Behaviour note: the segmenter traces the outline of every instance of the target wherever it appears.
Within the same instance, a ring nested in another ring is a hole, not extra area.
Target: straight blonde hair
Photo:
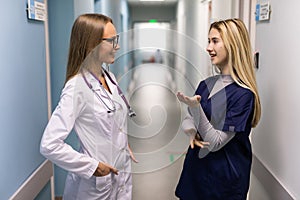
[[[239,19],[226,19],[228,20],[223,20],[212,23],[209,30],[214,29],[218,30],[226,48],[228,57],[228,61],[230,68],[230,73],[233,79],[236,83],[242,87],[250,89],[254,94],[255,99],[254,106],[254,112],[252,122],[252,127],[255,127],[258,123],[260,119],[261,115],[261,107],[260,100],[257,88],[254,66],[254,60],[248,32],[244,23]]]
[[[67,66],[65,83],[72,77],[76,75],[79,71],[82,63],[89,53],[101,42],[103,38],[104,28],[106,24],[110,22],[113,23],[111,18],[101,14],[90,13],[92,14],[84,14],[79,16],[75,21],[73,25],[70,39],[70,43],[68,61]]]

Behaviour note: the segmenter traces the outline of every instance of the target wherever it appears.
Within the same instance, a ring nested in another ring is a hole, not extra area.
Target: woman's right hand
[[[102,163],[100,161],[96,170],[93,175],[98,177],[105,176],[112,172],[113,173],[117,175],[118,175],[118,170],[115,168],[105,163]]]
[[[177,97],[179,100],[180,101],[191,107],[198,107],[200,104],[201,97],[200,95],[196,95],[192,97],[189,97],[185,95],[181,92],[178,92],[177,95]]]

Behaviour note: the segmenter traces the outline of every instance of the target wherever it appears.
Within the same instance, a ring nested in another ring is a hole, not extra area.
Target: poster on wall
[[[29,19],[41,21],[45,21],[46,13],[45,4],[42,2],[37,1],[33,0],[28,0],[28,6],[27,10],[28,12],[28,17]]]
[[[270,6],[269,2],[265,2],[267,3],[261,3],[256,5],[256,13],[255,11],[256,17],[256,21],[262,21],[269,20],[270,16]]]

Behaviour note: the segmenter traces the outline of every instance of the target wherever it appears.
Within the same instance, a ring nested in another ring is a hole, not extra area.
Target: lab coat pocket
[[[108,174],[108,175],[100,177],[96,177],[96,189],[102,193],[106,193],[110,191],[112,188],[112,179],[111,174]]]

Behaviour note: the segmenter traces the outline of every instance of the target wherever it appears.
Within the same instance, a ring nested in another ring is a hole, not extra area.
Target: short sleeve
[[[251,123],[253,114],[254,96],[252,92],[250,90],[246,90],[248,91],[246,92],[240,96],[241,95],[236,95],[234,100],[232,101],[232,105],[229,105],[226,115],[225,125],[224,123],[223,131],[238,132],[243,132],[245,131],[247,127],[251,127]]]

